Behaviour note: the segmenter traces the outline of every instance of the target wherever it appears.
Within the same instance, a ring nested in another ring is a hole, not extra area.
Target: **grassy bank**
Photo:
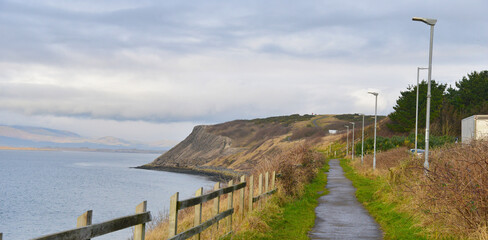
[[[307,233],[313,225],[315,218],[314,210],[317,205],[317,198],[322,194],[316,193],[325,190],[326,179],[324,171],[328,169],[324,154],[305,144],[298,144],[287,151],[277,155],[273,158],[269,158],[254,167],[252,175],[256,177],[260,174],[275,171],[280,174],[276,181],[276,193],[253,204],[253,210],[249,212],[249,202],[245,200],[243,205],[234,204],[234,210],[239,213],[241,208],[246,210],[244,216],[237,214],[232,214],[232,229],[234,233],[231,239],[307,239]],[[163,239],[168,236],[169,218],[163,214],[150,224],[146,236],[146,240]],[[178,234],[194,226],[194,208],[187,208],[178,212]],[[213,226],[201,233],[201,239],[219,239],[228,233],[230,227],[225,219],[220,221],[219,225],[224,227]],[[214,201],[203,203],[202,210],[202,221],[206,221],[215,215],[213,209]],[[258,184],[256,180],[253,185],[247,186],[245,196],[249,197],[250,187],[254,189],[254,197],[258,191]],[[227,196],[220,196],[220,212],[227,210],[227,204],[221,204],[227,202]],[[234,194],[234,203],[238,203],[238,194]]]
[[[397,148],[378,153],[376,157],[376,170],[372,170],[373,157],[369,155],[365,156],[363,165],[357,158],[355,161],[341,160],[347,175],[358,189],[357,194],[358,198],[368,209],[384,229],[388,239],[481,239],[488,240],[488,141],[474,141],[469,144],[448,144],[442,147],[432,149],[429,155],[429,170],[423,167],[424,159],[409,154],[406,148]]]
[[[415,226],[415,220],[411,215],[397,210],[397,206],[402,199],[399,199],[393,196],[396,196],[387,180],[384,177],[372,175],[368,176],[358,174],[351,166],[348,160],[344,159],[341,159],[341,165],[345,171],[345,176],[351,180],[357,189],[356,195],[358,200],[367,208],[370,213],[380,225],[385,234],[384,239],[427,239],[422,232],[420,228]]]
[[[233,239],[308,239],[308,232],[314,226],[315,216],[314,210],[318,203],[318,198],[328,192],[325,188],[327,181],[326,173],[329,167],[327,162],[320,170],[312,181],[304,187],[303,193],[298,196],[291,198],[282,194],[278,194],[272,197],[260,212],[255,212],[248,222],[244,230],[233,236]]]

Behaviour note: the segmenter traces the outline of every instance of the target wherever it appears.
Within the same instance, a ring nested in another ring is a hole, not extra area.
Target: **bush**
[[[411,134],[408,136],[393,136],[389,138],[377,136],[377,151],[386,151],[394,148],[401,147],[414,148],[415,138],[415,134]],[[450,143],[454,143],[455,138],[451,136],[436,136],[430,135],[429,142],[429,146],[433,148],[440,147]],[[364,151],[366,154],[373,153],[374,147],[374,138],[366,138],[364,142]],[[425,136],[422,134],[418,134],[418,149],[425,149]],[[355,155],[361,155],[361,142],[355,142]]]
[[[268,159],[267,161],[262,161],[261,165],[257,166],[256,171],[261,172],[272,171],[276,170],[279,175],[278,182],[282,187],[285,195],[296,196],[303,191],[303,186],[312,180],[315,176],[318,170],[326,162],[323,154],[313,150],[306,144],[299,144],[289,151],[279,155],[272,159]]]
[[[430,169],[427,176],[419,184],[419,196],[421,196],[423,204],[419,206],[423,212],[435,221],[439,222],[446,227],[448,231],[463,236],[479,238],[480,229],[486,235],[488,224],[488,142],[482,141],[467,145],[463,144],[457,144],[448,148],[440,149],[433,154],[431,158]],[[419,163],[416,168],[423,170]]]
[[[403,206],[397,208],[409,214],[418,221],[424,232],[435,239],[487,239],[488,233],[488,141],[475,141],[470,144],[447,144],[432,150],[429,159],[430,167],[427,173],[423,166],[424,159],[415,157],[407,152],[407,147],[397,148],[377,154],[376,170],[372,172],[372,155],[365,156],[363,165],[357,158],[352,164],[358,173],[375,180],[383,179],[388,182],[382,189],[375,192],[379,199],[387,203],[401,204]],[[440,137],[436,140],[439,145],[451,140],[447,138]]]

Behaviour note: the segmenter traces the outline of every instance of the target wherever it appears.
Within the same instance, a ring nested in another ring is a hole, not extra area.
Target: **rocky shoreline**
[[[236,172],[229,169],[204,168],[189,168],[175,167],[157,166],[153,166],[141,165],[143,166],[133,167],[139,169],[151,170],[171,172],[189,174],[195,175],[204,176],[213,181],[220,182],[226,182],[239,177],[243,173]]]

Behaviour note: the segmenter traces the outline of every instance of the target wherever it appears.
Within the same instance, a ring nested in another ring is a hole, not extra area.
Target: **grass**
[[[325,188],[327,181],[327,177],[325,173],[330,169],[327,162],[318,173],[311,183],[307,184],[304,189],[303,194],[294,200],[289,201],[283,200],[282,196],[274,196],[260,212],[256,212],[254,217],[263,221],[269,227],[254,226],[249,226],[247,231],[244,231],[233,236],[234,239],[308,239],[308,232],[313,227],[315,220],[315,209],[318,204],[318,198],[323,195],[329,193]]]
[[[384,196],[388,195],[390,190],[386,181],[380,177],[369,178],[358,174],[354,171],[352,167],[348,164],[348,160],[341,159],[340,163],[345,172],[345,176],[351,180],[356,188],[356,196],[359,202],[361,202],[380,225],[385,234],[383,239],[428,239],[423,234],[421,228],[415,226],[415,221],[410,215],[397,211],[395,202],[388,201]]]

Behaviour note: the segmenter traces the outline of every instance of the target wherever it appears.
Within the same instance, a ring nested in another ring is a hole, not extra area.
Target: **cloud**
[[[366,93],[368,89],[379,90],[379,113],[384,114],[391,112],[399,92],[415,82],[417,66],[427,66],[429,30],[427,25],[410,21],[413,16],[435,17],[439,19],[435,29],[433,79],[452,84],[471,71],[485,70],[488,63],[488,43],[487,15],[483,13],[488,7],[488,2],[481,0],[457,2],[415,0],[406,2],[377,1],[216,1],[69,1],[1,1],[0,7],[0,111],[32,118],[44,117],[58,120],[92,122],[92,126],[109,122],[120,129],[127,123],[143,123],[154,126],[178,123],[212,123],[230,120],[296,113],[333,113],[364,112],[371,108],[372,101]]]

